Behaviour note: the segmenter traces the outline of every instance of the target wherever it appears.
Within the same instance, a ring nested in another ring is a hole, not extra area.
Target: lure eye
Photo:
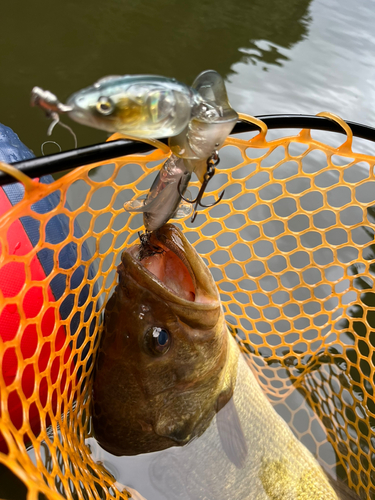
[[[153,327],[148,329],[144,337],[145,347],[148,354],[159,356],[166,354],[170,347],[171,343],[171,337],[168,331],[162,328],[158,327]]]
[[[102,96],[98,99],[96,106],[98,112],[104,115],[109,115],[113,112],[114,108],[114,104],[113,103],[108,97]]]

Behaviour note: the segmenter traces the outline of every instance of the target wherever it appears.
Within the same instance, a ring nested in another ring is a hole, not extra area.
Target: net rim
[[[123,139],[93,145],[12,163],[20,171],[32,178],[64,171],[70,169],[79,167],[128,155],[145,153],[156,149],[152,145],[139,141]],[[340,133],[346,136],[346,132],[338,122],[333,119],[322,116],[295,114],[275,114],[273,115],[262,115],[253,117],[263,122],[269,130],[294,128],[299,129],[317,130]],[[343,120],[351,129],[353,136],[375,142],[375,128],[354,122]],[[233,129],[230,135],[234,135],[249,132],[259,131],[260,127],[255,123],[243,120],[239,120]],[[14,177],[0,171],[0,186],[16,182]],[[166,144],[169,139],[161,139],[160,142]]]

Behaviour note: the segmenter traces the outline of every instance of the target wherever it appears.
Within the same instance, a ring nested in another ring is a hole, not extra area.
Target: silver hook
[[[44,146],[49,143],[54,144],[58,146],[60,153],[62,150],[61,146],[56,142],[54,141],[45,141],[41,146],[41,152],[44,157],[45,155],[44,150]]]
[[[59,114],[56,112],[47,112],[47,116],[52,119],[52,123],[49,126],[47,131],[47,135],[51,137],[54,127],[58,124],[68,130],[72,135],[74,139],[74,143],[75,143],[74,149],[76,149],[78,144],[76,135],[72,129],[67,125],[62,122],[61,122]]]
[[[208,184],[211,179],[215,173],[215,167],[219,164],[220,160],[217,150],[207,159],[207,170],[204,176],[204,180],[198,193],[197,197],[193,200],[189,200],[185,198],[181,192],[180,188],[181,178],[179,182],[178,187],[179,194],[184,201],[191,204],[195,204],[193,214],[190,222],[194,222],[195,218],[196,218],[198,206],[205,208],[209,208],[214,206],[220,202],[224,196],[225,190],[223,190],[216,201],[210,205],[206,205],[202,204],[202,199]]]

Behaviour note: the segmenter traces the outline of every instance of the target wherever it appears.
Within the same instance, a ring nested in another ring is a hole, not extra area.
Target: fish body
[[[149,471],[154,488],[165,488],[162,498],[226,499],[289,500],[335,500],[339,498],[331,487],[326,475],[311,454],[295,437],[283,419],[276,413],[261,390],[226,325],[217,288],[207,267],[179,230],[170,224],[151,234],[149,244],[161,251],[157,253],[144,252],[138,244],[123,253],[119,269],[119,283],[106,307],[104,329],[96,363],[93,392],[93,424],[95,436],[103,448],[113,455],[134,455],[151,452]]]

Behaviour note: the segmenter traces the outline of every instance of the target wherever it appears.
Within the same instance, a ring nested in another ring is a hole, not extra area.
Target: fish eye
[[[154,355],[158,356],[166,354],[170,347],[171,343],[171,337],[168,331],[160,327],[150,327],[145,334],[144,339],[145,347],[148,354]]]
[[[113,102],[109,98],[105,96],[101,96],[98,100],[96,106],[96,108],[99,112],[100,113],[104,115],[108,115],[112,113],[114,109],[114,105]]]

